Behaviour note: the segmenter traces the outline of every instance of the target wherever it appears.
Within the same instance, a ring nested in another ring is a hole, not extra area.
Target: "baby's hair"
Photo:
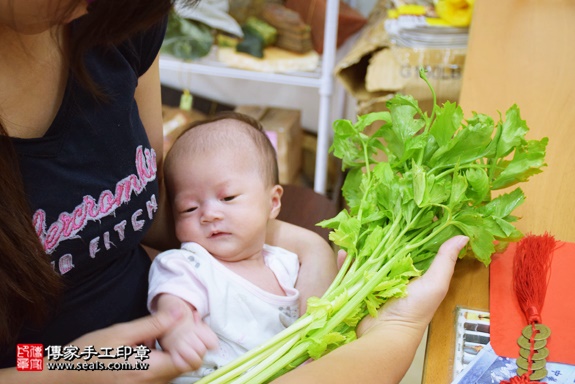
[[[231,111],[224,111],[216,114],[205,119],[194,122],[180,134],[166,156],[165,162],[166,176],[168,178],[170,163],[175,155],[183,150],[178,143],[181,139],[196,128],[209,124],[225,120],[234,120],[243,123],[238,127],[252,143],[257,152],[261,172],[265,182],[271,185],[279,184],[279,175],[276,152],[270,140],[266,134],[260,122],[256,119],[242,113]],[[217,130],[206,129],[201,136],[194,137],[193,146],[192,150],[198,150],[204,148],[212,148],[219,143],[225,144],[227,137],[221,131]],[[239,143],[227,141],[228,143],[237,145]],[[246,150],[254,150],[251,148],[246,148]]]

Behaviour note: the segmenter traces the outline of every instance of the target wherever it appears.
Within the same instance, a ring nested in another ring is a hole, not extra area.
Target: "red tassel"
[[[532,367],[533,362],[532,359],[534,352],[534,339],[537,332],[535,328],[535,324],[541,324],[541,312],[544,304],[547,287],[549,282],[553,252],[556,246],[556,241],[553,236],[546,233],[541,236],[529,235],[522,239],[517,246],[513,264],[514,289],[519,305],[523,312],[528,323],[532,328],[532,334],[530,340],[530,353],[527,360],[528,364],[527,372],[520,376],[513,377],[508,381],[502,381],[501,384],[544,384],[537,381],[530,381],[530,377],[533,372]]]
[[[530,381],[529,379],[529,375],[526,373],[521,376],[517,376],[511,377],[509,381],[501,381],[500,384],[545,384],[537,381]]]
[[[550,275],[550,269],[552,261],[552,257],[556,244],[555,238],[547,233],[541,236],[529,235],[520,241],[517,247],[513,265],[514,287],[515,293],[519,304],[524,314],[528,324],[535,323],[541,323],[541,312],[544,302]]]
[[[511,377],[509,381],[501,381],[500,384],[545,384],[537,381],[530,381],[529,379],[529,375],[526,373],[521,376],[517,376]]]

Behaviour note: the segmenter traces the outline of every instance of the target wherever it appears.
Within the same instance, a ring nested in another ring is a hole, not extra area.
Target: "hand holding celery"
[[[449,102],[441,106],[435,104],[430,116],[423,112],[411,96],[397,95],[387,102],[388,111],[371,113],[360,117],[355,124],[347,120],[339,120],[334,123],[334,142],[331,149],[348,171],[342,191],[348,208],[320,225],[333,229],[329,239],[349,253],[337,277],[322,298],[311,298],[308,302],[308,311],[290,327],[266,343],[200,381],[214,383],[259,383],[266,382],[296,367],[310,358],[316,359],[334,349],[355,339],[357,323],[368,314],[376,317],[378,308],[391,298],[405,296],[408,281],[426,271],[442,243],[451,237],[462,234],[469,237],[466,253],[472,254],[487,266],[495,249],[495,239],[499,244],[520,239],[522,235],[514,226],[512,212],[525,198],[520,188],[493,198],[490,191],[510,187],[540,172],[543,166],[547,139],[526,140],[527,127],[515,105],[508,109],[503,120],[495,124],[492,118],[476,113],[465,121],[461,107]],[[374,123],[382,124],[373,134],[367,135],[363,131]],[[383,154],[386,161],[376,161]],[[424,71],[419,74],[427,82]]]

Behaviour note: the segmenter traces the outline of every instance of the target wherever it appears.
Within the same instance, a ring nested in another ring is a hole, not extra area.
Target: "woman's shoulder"
[[[133,36],[129,39],[121,43],[117,46],[119,51],[128,61],[134,69],[137,75],[140,76],[146,72],[152,64],[159,52],[164,38],[167,26],[167,18],[164,18],[161,22]]]

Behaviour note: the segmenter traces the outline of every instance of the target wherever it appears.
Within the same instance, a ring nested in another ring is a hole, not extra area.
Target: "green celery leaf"
[[[342,194],[346,201],[350,211],[356,213],[358,210],[362,200],[363,196],[361,188],[362,183],[365,176],[364,172],[359,168],[354,168],[348,172],[342,187]]]
[[[305,331],[306,334],[316,329],[319,329],[323,327],[327,321],[330,312],[332,307],[330,301],[325,298],[310,297],[307,301],[307,312],[313,317],[313,322],[309,324]]]
[[[501,125],[502,132],[497,143],[496,157],[503,158],[509,154],[517,147],[522,146],[525,142],[524,136],[529,130],[525,121],[521,119],[519,109],[516,104],[514,105],[507,110],[505,120]]]
[[[469,197],[477,203],[480,203],[485,200],[488,196],[490,191],[489,184],[489,178],[486,171],[483,169],[474,168],[470,168],[466,170],[465,175],[470,188],[467,189],[467,193]]]
[[[493,235],[496,240],[501,241],[512,241],[519,240],[522,236],[521,232],[520,232],[511,224],[505,220],[497,217],[483,216],[483,224]]]
[[[383,125],[379,128],[378,133],[384,138],[386,147],[389,148],[388,157],[390,152],[393,156],[387,160],[392,161],[396,158],[402,158],[405,150],[404,142],[400,136],[396,132],[393,128],[393,123],[388,123]]]
[[[364,300],[369,314],[373,317],[377,317],[377,311],[381,303],[380,302],[373,294],[368,294]]]
[[[412,96],[397,95],[386,102],[386,106],[390,110],[392,123],[391,129],[395,135],[396,138],[403,147],[408,138],[412,137],[424,127],[425,123],[423,120],[413,117],[417,114],[421,114],[421,111],[416,100]],[[402,158],[403,152],[402,150],[398,157]],[[387,141],[387,137],[385,134],[384,136]]]
[[[465,197],[465,193],[468,187],[467,178],[463,175],[462,175],[457,172],[453,175],[451,187],[451,191],[449,205],[452,209],[458,207],[466,201]]]
[[[358,239],[358,236],[361,225],[357,217],[351,217],[347,211],[342,211],[341,215],[343,219],[340,222],[339,226],[331,232],[330,231],[329,239],[342,248],[348,251],[348,253],[357,254],[356,244]]]
[[[544,138],[539,141],[532,140],[527,142],[525,146],[516,149],[513,158],[510,162],[505,162],[505,168],[492,183],[492,189],[500,189],[508,187],[520,182],[526,181],[532,176],[542,172],[541,167],[546,166],[544,159],[546,146],[548,142],[548,138]]]
[[[364,115],[358,117],[357,122],[354,126],[357,131],[359,132],[363,131],[377,121],[382,121],[389,122],[391,121],[391,117],[390,112],[384,111],[382,112],[375,112]],[[377,137],[380,135],[377,132],[370,136],[373,137]]]
[[[439,147],[438,143],[437,142],[433,135],[429,134],[427,136],[427,141],[426,145],[424,149],[423,162],[425,164],[431,164],[430,160],[438,149]]]
[[[332,301],[331,306],[329,313],[331,314],[339,310],[348,302],[350,297],[348,292],[346,288],[345,290]]]
[[[351,327],[355,327],[367,314],[367,311],[364,311],[362,307],[356,307],[351,314],[346,317],[344,321],[345,324]]]
[[[377,185],[378,187],[372,190],[375,194],[380,208],[389,212],[392,213],[400,196],[398,181],[398,175],[393,172],[389,163],[385,162],[381,162],[374,167],[371,174],[377,179]],[[394,217],[390,214],[391,218]]]
[[[446,146],[452,138],[457,129],[460,127],[463,119],[463,112],[461,108],[454,103],[446,102],[443,107],[436,109],[436,118],[430,129],[430,132],[439,146]]]
[[[451,194],[451,180],[444,178],[439,179],[434,179],[432,184],[428,181],[427,185],[431,184],[431,188],[429,191],[429,198],[428,200],[429,204],[442,204],[447,205]]]
[[[434,232],[434,236],[424,244],[421,248],[421,250],[425,250],[435,254],[439,249],[442,244],[449,239],[455,236],[464,234],[458,227],[451,225],[446,227],[442,231]],[[442,219],[443,222],[447,219]]]
[[[419,252],[416,256],[412,256],[413,258],[414,265],[417,269],[421,271],[425,271],[428,269],[432,262],[436,254],[436,252]]]
[[[374,288],[374,295],[381,299],[385,299],[402,297],[406,295],[406,290],[407,286],[406,281],[407,280],[406,276],[395,276],[382,281]]]
[[[404,144],[404,148],[402,153],[402,157],[398,161],[399,163],[403,163],[408,161],[410,159],[416,159],[419,153],[424,152],[428,143],[428,135],[424,134],[420,134],[415,136],[406,138]]]
[[[387,278],[390,278],[398,276],[405,277],[412,277],[419,276],[419,271],[413,266],[413,262],[410,256],[406,256],[400,257],[402,256],[396,256],[393,258],[394,262],[390,271]]]
[[[452,166],[456,164],[462,164],[470,162],[487,155],[494,127],[492,119],[485,115],[475,114],[472,118],[468,120],[468,124],[455,135],[451,141],[444,145],[439,147],[430,160],[431,166]]]
[[[381,178],[375,177],[363,177],[361,188],[363,194],[363,198],[359,207],[361,211],[361,215],[358,215],[361,219],[362,226],[372,222],[377,221],[386,217],[386,208],[380,209],[380,204],[378,200],[378,194],[370,193],[372,191],[381,188],[385,188],[382,184]]]
[[[432,225],[435,217],[436,217],[436,214],[434,210],[429,208],[415,220],[411,222],[410,227],[411,230],[423,228],[428,227]]]
[[[341,119],[335,121],[333,125],[334,133],[334,138],[333,143],[330,149],[336,157],[342,159],[342,165],[344,169],[364,166],[366,160],[365,156],[373,161],[373,156],[383,149],[383,145],[379,139],[384,133],[377,129],[372,135],[366,135],[363,131],[377,121],[389,121],[391,118],[389,112],[374,113],[358,117],[357,123],[355,124],[348,120]]]
[[[308,352],[310,357],[314,359],[318,359],[325,354],[326,350],[328,349],[328,345],[333,344],[342,344],[346,340],[345,336],[337,332],[331,332],[319,339],[313,338],[310,339],[310,344],[308,348]]]
[[[358,161],[363,165],[363,153],[361,148],[357,142],[357,131],[349,120],[336,120],[333,125],[334,135],[333,143],[330,149],[334,154],[334,155],[342,160],[342,166],[345,168],[356,167]]]
[[[417,133],[422,127],[423,120],[414,117],[417,115],[422,115],[421,109],[419,108],[418,101],[409,95],[396,94],[394,97],[386,102],[386,106],[389,110],[391,114],[391,119],[393,123],[395,131],[402,140],[404,142],[406,138],[411,137]]]
[[[494,220],[505,234],[505,238],[497,239],[500,240],[513,241],[517,241],[521,239],[523,235],[517,228],[508,221],[502,218],[494,217]]]
[[[384,231],[383,227],[379,226],[374,226],[371,230],[368,235],[360,250],[358,255],[358,259],[365,258],[372,256],[374,252],[382,240],[384,236]]]
[[[491,260],[491,256],[495,251],[494,245],[495,237],[489,230],[486,222],[482,216],[469,210],[462,210],[456,217],[453,224],[458,227],[465,235],[469,237],[469,243],[476,258],[488,266]]]
[[[495,198],[483,206],[478,208],[478,212],[486,216],[492,216],[500,218],[506,218],[510,215],[513,210],[524,202],[525,198],[523,191],[519,188],[516,189],[508,193],[499,195]]]
[[[317,225],[322,227],[325,228],[329,228],[334,229],[339,227],[342,221],[346,221],[349,217],[349,213],[345,210],[341,210],[335,217],[321,221],[321,222],[317,223]]]
[[[413,161],[411,170],[413,177],[413,193],[415,202],[417,206],[421,207],[424,200],[425,193],[426,189],[426,173],[423,167],[417,163]]]

